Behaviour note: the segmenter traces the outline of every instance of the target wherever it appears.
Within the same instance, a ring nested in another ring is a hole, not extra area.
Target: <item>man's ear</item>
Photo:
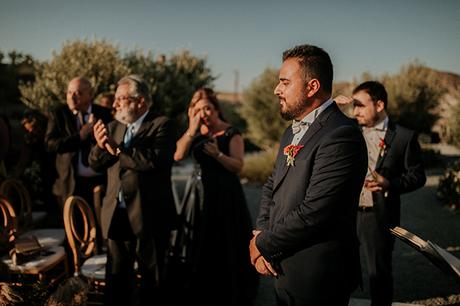
[[[143,96],[140,96],[137,103],[138,108],[142,108],[146,103],[145,104],[145,100]]]
[[[382,100],[378,100],[376,103],[376,108],[377,112],[382,112],[385,108],[384,102]]]
[[[309,97],[309,98],[315,95],[319,90],[321,86],[319,80],[317,79],[311,79],[311,80],[307,82],[307,97]]]

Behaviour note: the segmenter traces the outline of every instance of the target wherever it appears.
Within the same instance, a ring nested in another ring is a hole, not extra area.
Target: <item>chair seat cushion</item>
[[[107,256],[106,254],[102,254],[100,255],[96,255],[89,258],[84,262],[81,268],[81,271],[82,275],[88,278],[100,280],[104,280],[105,278],[105,268],[107,261]]]
[[[43,250],[40,255],[36,258],[19,265],[14,266],[11,259],[7,257],[2,258],[3,263],[7,265],[11,271],[29,274],[35,274],[43,272],[56,265],[56,263],[60,262],[66,258],[64,247],[58,246],[54,246]]]
[[[65,230],[63,229],[55,228],[57,229],[53,229],[49,228],[51,229],[37,229],[29,231],[28,231],[20,236],[30,236],[32,235],[36,237],[40,245],[44,248],[48,248],[54,246],[58,246],[63,244],[65,240]]]

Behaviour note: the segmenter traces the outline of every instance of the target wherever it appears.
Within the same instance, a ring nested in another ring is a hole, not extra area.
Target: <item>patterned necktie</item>
[[[298,133],[304,128],[308,128],[311,124],[310,122],[306,122],[302,121],[293,120],[292,125],[292,130],[293,134],[297,134]]]
[[[124,147],[127,148],[129,147],[133,138],[134,134],[134,125],[130,125],[129,127],[128,125],[126,132],[124,136]]]

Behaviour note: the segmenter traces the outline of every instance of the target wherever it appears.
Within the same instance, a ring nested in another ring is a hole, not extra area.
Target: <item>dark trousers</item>
[[[371,306],[391,306],[393,298],[392,256],[394,241],[388,229],[379,224],[374,211],[367,212],[358,212],[357,221],[357,227],[361,254],[365,259],[368,273],[371,299]]]
[[[94,208],[94,195],[93,190],[96,186],[101,185],[106,186],[106,175],[99,175],[92,177],[85,177],[77,176],[75,182],[75,190],[73,195],[76,195],[84,198],[93,209],[93,213],[95,213]]]
[[[99,253],[102,252],[102,248],[104,244],[104,241],[102,237],[102,232],[99,221],[99,217],[95,208],[94,203],[94,193],[93,191],[96,186],[101,185],[106,186],[106,175],[100,175],[98,176],[90,177],[86,177],[76,176],[74,195],[84,198],[91,208],[94,216],[95,216],[97,225],[96,236],[97,244]]]
[[[349,302],[350,296],[349,294],[340,296],[336,293],[332,292],[329,296],[324,296],[324,299],[318,300],[313,300],[306,297],[300,297],[294,296],[289,292],[283,288],[276,287],[276,298],[277,306],[333,306],[331,305],[338,306],[348,306]]]
[[[127,214],[126,209],[117,208],[114,214],[108,236],[108,254],[106,270],[106,280],[105,305],[159,305],[161,300],[159,285],[159,272],[161,268],[162,260],[162,256],[158,256],[158,249],[164,248],[161,243],[156,243],[155,238],[142,238],[136,237],[132,231]],[[137,287],[136,279],[136,275],[140,275],[139,284]],[[134,270],[134,262],[137,261],[137,271]]]

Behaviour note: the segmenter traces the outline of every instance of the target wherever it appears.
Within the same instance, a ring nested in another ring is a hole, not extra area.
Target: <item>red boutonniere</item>
[[[286,146],[284,149],[284,155],[286,155],[287,156],[286,161],[287,162],[287,166],[294,166],[295,158],[295,157],[298,153],[300,150],[300,149],[304,147],[303,145],[291,145],[293,144]]]
[[[378,147],[379,145],[380,151],[380,156],[382,157],[386,152],[387,146],[384,140],[384,138],[380,138],[380,141]]]

